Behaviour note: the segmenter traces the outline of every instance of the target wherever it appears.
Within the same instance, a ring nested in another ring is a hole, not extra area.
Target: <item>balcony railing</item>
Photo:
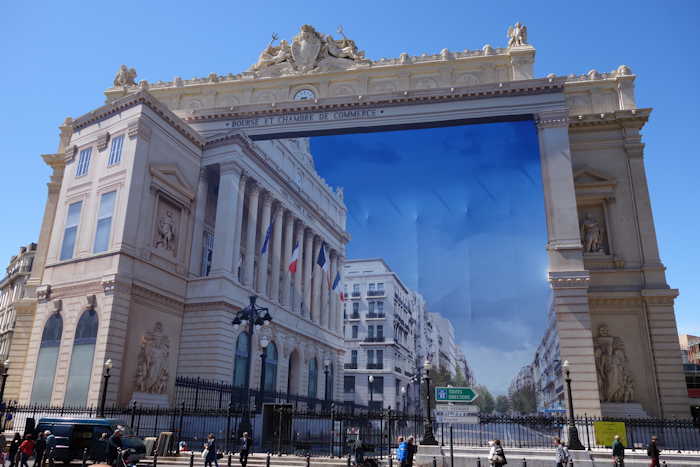
[[[383,319],[386,317],[384,313],[368,313],[367,316],[368,319]]]
[[[361,294],[360,292],[352,292],[351,296],[353,297],[351,298],[358,298],[362,295]]]
[[[385,295],[385,291],[383,290],[370,290],[367,292],[367,296],[370,297],[374,297],[383,296]]]
[[[385,340],[384,336],[379,336],[377,337],[366,337],[364,341],[367,342],[384,342]]]
[[[357,369],[358,367],[357,361],[352,363],[345,363],[344,365],[344,369]]]
[[[383,369],[383,363],[367,363],[367,369]]]
[[[360,314],[355,312],[354,312],[350,315],[349,319],[352,320],[359,320],[360,318]]]

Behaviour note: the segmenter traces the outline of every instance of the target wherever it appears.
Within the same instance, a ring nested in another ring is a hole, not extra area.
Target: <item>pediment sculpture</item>
[[[137,85],[135,81],[137,74],[136,70],[133,68],[129,69],[126,65],[122,64],[113,81],[114,87],[122,87],[135,86]]]
[[[262,51],[256,64],[250,67],[248,71],[260,77],[291,75],[304,73],[347,69],[359,65],[369,64],[371,62],[365,58],[364,51],[359,50],[354,41],[346,37],[341,27],[338,31],[342,38],[337,40],[330,35],[322,35],[309,25],[303,25],[291,43],[285,40],[280,40],[277,46],[273,45],[278,39],[277,35],[273,34],[272,39],[266,48]]]
[[[594,347],[596,367],[600,398],[602,402],[626,403],[634,400],[634,381],[629,368],[629,363],[623,340],[617,336],[611,336],[607,324],[600,324],[598,334],[594,341]]]
[[[508,42],[508,48],[527,46],[527,27],[520,22],[516,22],[514,25],[509,27],[507,32]]]
[[[163,394],[167,392],[169,376],[169,346],[170,348],[169,336],[164,333],[162,322],[156,322],[152,331],[147,331],[141,339],[139,352],[137,362],[137,368],[135,382],[135,391],[140,392],[154,394]]]

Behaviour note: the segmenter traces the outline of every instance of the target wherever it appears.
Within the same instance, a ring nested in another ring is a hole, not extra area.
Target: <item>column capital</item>
[[[219,163],[220,175],[229,174],[237,174],[235,173],[242,174],[242,169],[238,163],[231,161]],[[204,168],[206,171],[206,166]],[[201,171],[200,174],[201,176]]]
[[[252,178],[248,177],[247,184],[247,188],[249,196],[254,197],[259,197],[261,189],[260,185],[257,184]]]
[[[569,122],[567,110],[553,110],[549,111],[543,111],[535,115],[535,119],[538,129],[568,127]]]
[[[272,203],[273,203],[274,199],[269,191],[264,191],[260,193],[263,201],[263,206],[266,207],[271,207]]]

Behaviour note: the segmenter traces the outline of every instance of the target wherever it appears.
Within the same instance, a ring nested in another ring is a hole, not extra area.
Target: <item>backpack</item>
[[[507,461],[505,457],[504,451],[502,447],[498,446],[495,451],[494,460],[493,458],[494,463],[497,463],[501,465],[506,465]]]
[[[404,441],[399,444],[397,451],[397,460],[401,462],[405,461],[407,459],[408,447],[407,443]]]

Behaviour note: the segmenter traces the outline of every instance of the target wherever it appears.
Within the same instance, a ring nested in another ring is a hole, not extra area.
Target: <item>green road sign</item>
[[[435,402],[458,402],[469,403],[474,401],[479,396],[471,387],[435,387]]]

